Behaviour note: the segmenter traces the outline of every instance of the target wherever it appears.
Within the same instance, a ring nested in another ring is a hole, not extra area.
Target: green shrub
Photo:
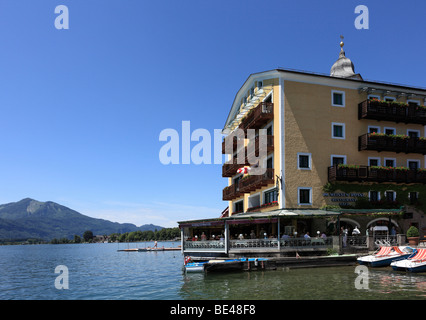
[[[407,231],[407,237],[419,237],[419,233],[418,229],[414,226],[411,226]]]

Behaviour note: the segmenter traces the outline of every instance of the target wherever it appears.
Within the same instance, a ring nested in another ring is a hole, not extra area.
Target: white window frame
[[[249,196],[247,200],[247,206],[248,208],[252,208],[254,206],[250,206],[250,199],[255,197],[258,196],[259,198],[259,205],[260,207],[262,203],[261,202],[262,198],[261,200],[261,193],[260,192],[250,195]]]
[[[331,128],[332,130],[332,135],[331,135],[333,139],[336,139],[345,140],[346,135],[345,134],[345,123],[342,123],[332,122]],[[334,126],[342,126],[342,131],[343,137],[335,137],[334,134]]]
[[[262,196],[261,203],[264,204],[265,204],[265,193],[274,189],[278,189],[277,186],[273,186],[273,187],[267,189],[263,191],[262,192]],[[278,191],[279,193],[279,190]],[[278,195],[279,197],[279,194]]]
[[[244,199],[243,199],[233,202],[233,212],[236,212],[236,205],[241,202],[243,203],[243,211],[241,212],[244,212]]]
[[[418,103],[416,104],[420,106],[421,105],[419,100],[409,99],[407,99],[407,104],[411,102],[412,103]]]
[[[409,162],[417,162],[418,165],[417,168],[421,168],[421,161],[417,159],[407,159],[407,166],[409,169]]]
[[[411,191],[409,192],[408,193],[408,199],[411,200],[410,194],[413,192],[417,193],[416,194],[416,198],[418,201],[419,193],[418,191]]]
[[[369,200],[370,202],[371,200],[371,192],[374,191],[378,193],[378,201],[382,200],[381,199],[381,192],[376,190],[370,190],[368,194]]]
[[[398,166],[397,165],[396,160],[396,158],[384,158],[383,165],[384,166],[386,166],[386,161],[389,160],[393,160],[394,164],[393,168],[394,167]]]
[[[345,91],[332,90],[331,93],[331,105],[335,107],[345,107]],[[342,105],[336,104],[334,104],[334,96],[335,92],[337,94],[342,94]]]
[[[386,101],[386,99],[393,100],[391,101],[396,101],[396,98],[391,96],[384,96],[383,100]]]
[[[301,205],[312,206],[312,197],[313,199],[312,191],[312,187],[298,187],[297,189],[297,193],[298,205]],[[300,203],[300,190],[309,190],[309,203]]]
[[[378,132],[376,133],[381,133],[381,131],[379,130],[381,130],[380,126],[368,126],[368,133],[370,133],[370,129],[378,129]]]
[[[421,136],[420,130],[414,129],[407,129],[407,133],[406,133],[409,137],[409,134],[410,130],[412,132],[417,132],[418,133],[418,137],[422,137]]]
[[[368,166],[372,166],[370,164],[370,160],[378,160],[378,166],[381,166],[381,158],[379,157],[368,157]]]
[[[379,100],[381,100],[381,96],[379,95],[369,94],[367,97],[368,100],[372,99],[370,98],[375,98]]]
[[[305,153],[299,152],[301,153],[297,153],[297,169],[300,170],[312,170],[312,154],[310,153]],[[307,168],[303,168],[299,167],[300,162],[299,160],[299,156],[308,156],[308,166]]]
[[[396,191],[392,190],[386,190],[384,194],[385,197],[384,200],[387,200],[387,193],[389,192],[393,192],[394,194],[394,200],[392,201],[396,201],[397,194]]]
[[[384,127],[383,133],[387,134],[386,133],[386,130],[388,130],[392,129],[394,133],[392,134],[396,134],[396,129],[393,127]]]
[[[334,157],[343,158],[344,160],[343,164],[347,164],[347,156],[345,155],[339,155],[333,154],[331,155],[330,156],[330,166],[333,166],[333,159]]]

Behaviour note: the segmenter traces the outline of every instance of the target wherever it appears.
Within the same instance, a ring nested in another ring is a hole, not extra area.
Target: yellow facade
[[[421,124],[362,119],[358,118],[359,109],[358,105],[369,98],[387,99],[394,98],[400,102],[417,101],[420,106],[425,106],[426,90],[387,84],[368,82],[361,80],[344,79],[288,70],[274,70],[250,76],[238,93],[227,121],[227,125],[233,120],[233,116],[244,112],[244,98],[249,97],[254,86],[256,92],[259,81],[262,81],[263,93],[253,107],[264,100],[272,91],[273,119],[262,128],[272,125],[273,131],[274,149],[268,156],[273,156],[274,181],[253,191],[241,195],[229,201],[230,215],[234,213],[236,203],[244,200],[244,212],[250,209],[250,198],[259,195],[260,205],[264,204],[264,191],[278,187],[278,205],[258,209],[255,211],[267,211],[282,208],[319,208],[328,203],[324,196],[323,187],[329,180],[328,169],[332,164],[332,156],[343,158],[345,164],[369,166],[369,159],[376,159],[379,165],[385,165],[385,160],[395,160],[395,166],[408,168],[408,161],[418,161],[420,168],[426,168],[425,157],[422,153],[398,153],[389,151],[359,150],[359,137],[368,133],[371,129],[384,133],[393,130],[395,135],[408,135],[409,130],[418,132],[419,137],[425,137],[425,126]],[[300,205],[299,200],[299,188],[306,188],[310,190],[311,203]],[[309,168],[298,168],[298,155],[306,155],[310,160]],[[333,92],[343,93],[343,106],[333,106]],[[333,138],[333,124],[343,128],[344,137]],[[235,176],[228,178],[228,186],[232,186]],[[277,184],[277,178],[281,179],[282,184]]]

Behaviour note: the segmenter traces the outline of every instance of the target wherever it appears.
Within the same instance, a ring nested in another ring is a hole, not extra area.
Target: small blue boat
[[[184,267],[186,272],[196,272],[213,271],[217,270],[218,271],[226,271],[237,270],[241,269],[242,264],[247,261],[252,262],[259,262],[269,260],[266,258],[241,258],[235,259],[213,260],[197,262],[191,262],[189,257],[185,259],[185,263]]]
[[[388,246],[384,246],[379,249],[379,251],[374,254],[361,257],[357,259],[357,262],[362,265],[366,265],[370,267],[382,267],[389,266],[393,262],[406,259],[413,253],[413,249],[409,247]]]

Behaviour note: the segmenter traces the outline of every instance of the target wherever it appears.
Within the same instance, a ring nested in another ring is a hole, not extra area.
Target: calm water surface
[[[179,251],[161,252],[117,252],[117,249],[127,249],[127,244],[70,244],[64,245],[0,246],[0,299],[147,299],[151,300],[216,299],[269,299],[426,299],[426,274],[412,274],[396,272],[389,268],[379,269],[369,269],[369,290],[359,290],[355,289],[355,267],[316,268],[308,269],[208,274],[185,274],[182,269],[183,257]],[[66,265],[69,271],[69,290],[59,290],[55,288],[55,280],[58,275],[54,271],[57,265]],[[174,247],[179,243],[163,242],[159,246]],[[145,247],[144,243],[130,244],[130,247]]]

